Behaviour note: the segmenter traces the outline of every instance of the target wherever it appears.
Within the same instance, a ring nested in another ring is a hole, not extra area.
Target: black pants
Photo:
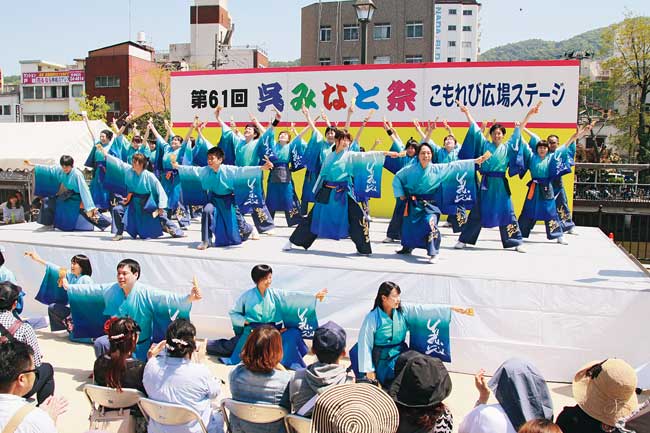
[[[37,395],[37,399],[38,405],[42,404],[46,399],[54,394],[55,387],[54,380],[54,373],[52,365],[48,363],[43,363],[37,368],[38,372],[38,380],[34,382],[32,390],[27,394],[22,397],[28,398],[35,394]]]
[[[348,203],[348,211],[349,233],[351,239],[355,244],[357,251],[362,254],[372,254],[369,238],[369,224],[359,204],[347,195]],[[306,217],[302,221],[294,231],[290,238],[291,243],[307,249],[311,246],[318,236],[311,232],[311,226],[313,215],[313,208]]]

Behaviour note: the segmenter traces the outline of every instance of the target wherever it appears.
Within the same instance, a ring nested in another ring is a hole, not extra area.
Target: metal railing
[[[596,183],[592,182],[575,182],[574,187],[574,198],[578,200],[607,201],[627,201],[650,202],[650,184],[634,184],[616,183],[600,182]]]

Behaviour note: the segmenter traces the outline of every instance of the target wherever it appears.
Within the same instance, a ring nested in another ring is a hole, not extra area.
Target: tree
[[[105,96],[90,97],[84,93],[81,98],[75,98],[79,106],[79,113],[72,110],[66,110],[66,113],[71,121],[83,120],[81,113],[82,111],[86,111],[89,120],[101,120],[106,122],[107,114],[111,107],[106,103]]]
[[[137,75],[133,81],[133,89],[135,93],[146,105],[149,112],[154,113],[164,113],[169,111],[170,91],[170,72],[160,66],[156,66],[145,71]]]
[[[610,69],[610,89],[617,89],[618,115],[613,122],[623,134],[628,136],[628,144],[631,157],[634,153],[633,149],[637,148],[639,162],[650,162],[650,134],[646,110],[648,96],[650,92],[650,18],[627,14],[625,20],[608,28],[603,34],[603,46],[612,50],[613,56],[605,62],[605,68]]]

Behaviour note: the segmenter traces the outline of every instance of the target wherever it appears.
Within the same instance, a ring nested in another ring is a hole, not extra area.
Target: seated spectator
[[[399,412],[393,400],[377,386],[366,383],[351,383],[330,387],[320,395],[316,402],[313,414],[312,431],[320,433],[340,433],[344,432],[367,433],[396,433],[399,422]]]
[[[475,377],[475,384],[479,392],[479,398],[474,409],[464,418],[459,427],[459,433],[515,433],[519,427],[527,421],[534,419],[552,419],[553,415],[552,403],[549,390],[541,374],[534,365],[524,360],[516,358],[511,358],[503,363],[497,370],[487,386],[481,370]],[[490,395],[490,387],[494,391],[498,404],[486,405]]]
[[[519,433],[563,433],[559,426],[550,420],[546,419],[536,419],[528,421],[522,425],[518,432]]]
[[[36,393],[39,406],[54,393],[54,372],[52,366],[47,363],[42,363],[42,357],[36,335],[32,327],[28,324],[15,317],[13,312],[17,306],[22,290],[19,286],[7,281],[0,283],[0,332],[5,339],[9,341],[21,341],[31,346],[33,353],[33,359],[35,367],[38,372],[36,380],[33,383],[33,388],[22,397],[28,398]]]
[[[290,410],[289,383],[293,375],[282,366],[283,350],[281,334],[276,328],[265,325],[254,329],[248,337],[241,353],[241,362],[231,371],[229,378],[231,394],[234,400],[250,403],[263,403],[282,406]],[[244,421],[230,414],[231,433],[278,433],[285,432],[283,420],[268,424],[255,424]]]
[[[150,358],[145,366],[143,378],[144,387],[149,397],[159,401],[185,405],[192,408],[198,412],[207,428],[209,433],[223,432],[223,419],[218,411],[213,412],[211,406],[211,400],[216,399],[220,392],[220,381],[214,377],[207,367],[198,363],[192,362],[192,354],[196,351],[197,345],[195,340],[196,328],[188,319],[177,319],[169,325],[166,334],[166,340],[153,347],[149,352]],[[180,426],[164,426],[150,419],[148,433],[198,433],[202,430],[197,422]],[[164,347],[166,353],[156,356]]]
[[[623,360],[617,359],[608,359],[601,362],[592,362],[582,368],[575,376],[573,382],[573,395],[578,405],[571,407],[565,407],[556,420],[558,425],[564,433],[579,433],[586,432],[593,433],[604,432],[613,433],[622,431],[617,426],[618,420],[629,415],[637,408],[638,402],[635,392],[637,381],[635,370]]]
[[[28,345],[19,341],[6,341],[0,345],[0,431],[4,431],[9,423],[13,422],[17,424],[16,433],[36,432],[41,433],[53,433],[57,432],[55,423],[58,416],[65,412],[67,404],[66,399],[49,397],[38,409],[21,397],[32,389],[38,377],[38,370],[35,366],[32,348]]]
[[[399,412],[399,427],[396,433],[451,433],[453,428],[453,419],[451,411],[441,402],[450,395],[452,387],[451,379],[443,363],[439,359],[424,355],[416,351],[407,351],[399,356],[396,362],[395,371],[395,378],[389,390],[389,394],[397,405]]]
[[[99,385],[106,386],[120,390],[125,387],[139,390],[146,394],[146,391],[142,383],[145,363],[132,357],[138,339],[139,327],[132,318],[116,318],[110,320],[108,335],[110,344],[109,353],[96,359],[93,370],[95,382]]]
[[[340,365],[340,361],[346,354],[346,331],[335,323],[330,321],[316,329],[313,338],[312,351],[316,356],[318,361],[312,364],[305,369],[297,371],[290,383],[290,398],[293,411],[302,416],[311,417],[316,400],[316,396],[332,385],[337,385],[353,381],[352,377],[348,375],[344,366]]]
[[[20,223],[25,222],[25,216],[24,209],[20,203],[18,196],[14,194],[8,197],[8,200],[0,205],[0,209],[2,210],[3,222],[6,224]]]

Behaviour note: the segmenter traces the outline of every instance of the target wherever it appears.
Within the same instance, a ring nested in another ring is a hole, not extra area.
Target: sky
[[[189,8],[194,0],[114,0],[108,3],[95,0],[32,0],[28,1],[7,1],[0,9],[4,37],[0,46],[0,66],[6,75],[17,75],[20,70],[19,60],[38,59],[64,64],[72,63],[73,59],[86,57],[89,50],[110,45],[130,39],[135,40],[137,31],[144,31],[156,50],[167,50],[170,43],[185,43],[190,41]],[[514,0],[483,0],[480,14],[481,52],[503,44],[534,38],[559,41],[586,31],[621,21],[626,10],[639,15],[650,16],[650,0],[593,1],[571,0],[518,1]],[[293,60],[300,57],[300,9],[316,0],[228,0],[228,9],[236,26],[232,43],[236,45],[259,45],[268,52],[270,60]],[[129,9],[131,18],[129,27]]]

